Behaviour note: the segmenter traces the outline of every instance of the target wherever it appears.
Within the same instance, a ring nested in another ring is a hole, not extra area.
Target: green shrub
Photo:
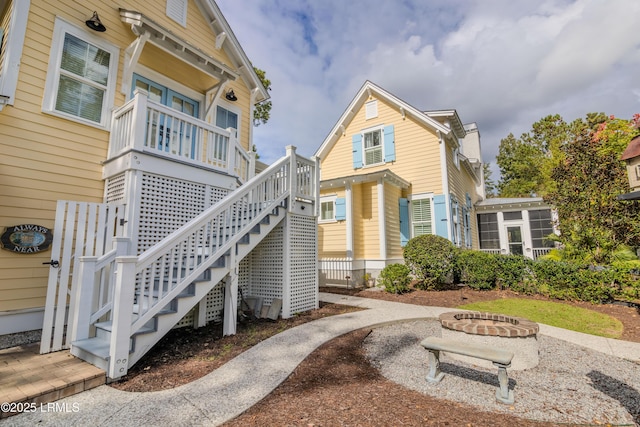
[[[472,250],[460,250],[456,257],[456,276],[459,282],[466,284],[471,288],[476,289],[492,289],[496,286],[498,261],[495,255],[480,251]]]
[[[455,247],[448,239],[434,235],[422,235],[409,240],[404,249],[404,258],[406,263],[419,281],[417,288],[422,289],[432,289],[444,284],[453,282],[453,276],[455,257]]]
[[[510,289],[516,292],[527,294],[532,294],[536,293],[537,289],[532,279],[532,260],[521,255],[496,255],[497,266],[496,277],[497,285],[502,289]]]
[[[386,292],[400,294],[409,291],[409,285],[411,280],[409,276],[410,272],[409,268],[405,264],[389,264],[380,272],[379,283],[383,286]]]

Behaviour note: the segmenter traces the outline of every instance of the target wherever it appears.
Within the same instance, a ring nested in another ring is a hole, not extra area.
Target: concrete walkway
[[[430,318],[435,318],[452,308],[420,306],[333,294],[320,293],[321,301],[361,307],[366,310],[328,317],[301,325],[283,332],[254,346],[215,371],[196,381],[170,390],[144,393],[130,393],[103,386],[55,402],[50,406],[38,407],[35,412],[16,415],[0,422],[0,426],[51,425],[131,426],[152,425],[190,426],[197,425],[216,426],[234,418],[265,397],[291,374],[297,365],[319,346],[341,335],[365,327],[369,328],[400,321]],[[640,362],[640,344],[592,336],[540,324],[540,334],[560,339],[614,356]]]

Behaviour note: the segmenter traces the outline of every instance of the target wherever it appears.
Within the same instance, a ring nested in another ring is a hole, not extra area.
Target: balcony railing
[[[131,150],[151,153],[162,157],[216,170],[236,176],[244,183],[254,175],[255,161],[253,154],[245,151],[238,142],[233,129],[223,129],[148,99],[146,91],[136,90],[133,98],[113,113],[108,159],[112,159]]]

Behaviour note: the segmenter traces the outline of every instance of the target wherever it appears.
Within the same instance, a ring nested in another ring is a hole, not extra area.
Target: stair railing
[[[231,193],[217,203],[137,257],[125,256],[115,258],[116,277],[112,313],[113,321],[110,348],[109,372],[117,377],[127,370],[130,337],[166,307],[192,283],[228,251],[235,250],[235,245],[267,216],[276,209],[291,203],[291,198],[316,199],[317,187],[309,183],[308,175],[317,178],[317,162],[296,157],[295,146],[287,149],[287,155]],[[298,183],[304,183],[302,187],[298,189]],[[134,316],[134,301],[137,309]]]

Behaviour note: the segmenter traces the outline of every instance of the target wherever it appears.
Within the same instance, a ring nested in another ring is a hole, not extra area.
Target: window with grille
[[[370,165],[380,163],[383,161],[382,129],[377,129],[377,130],[369,132],[364,133],[364,143],[365,165]]]
[[[426,198],[422,199],[415,199],[411,201],[412,227],[412,237],[415,237],[426,234],[433,234],[431,200],[430,198]]]
[[[51,113],[106,128],[113,101],[119,49],[98,38],[63,21],[58,19],[55,26],[45,92],[43,109]]]
[[[553,228],[551,212],[548,208],[543,210],[535,210],[529,211],[529,217],[530,229],[532,240],[532,244],[533,248],[554,247],[554,242],[545,238],[554,232]]]
[[[336,221],[336,196],[326,196],[321,198],[320,205],[320,216],[319,221]]]
[[[480,244],[480,249],[500,249],[500,243],[498,225],[497,213],[489,213],[485,214],[477,214]]]

